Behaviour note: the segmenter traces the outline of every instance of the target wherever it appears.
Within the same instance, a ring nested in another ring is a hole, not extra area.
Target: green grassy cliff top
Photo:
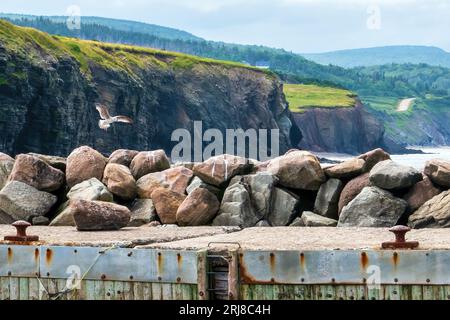
[[[176,69],[189,69],[198,64],[204,64],[220,66],[228,68],[244,68],[263,73],[272,76],[274,75],[269,71],[233,62],[216,60],[198,57],[185,54],[135,46],[112,44],[95,41],[91,41],[50,35],[32,28],[22,27],[16,26],[6,21],[0,19],[0,44],[8,50],[28,57],[37,60],[45,54],[57,57],[70,56],[78,61],[83,72],[90,74],[90,66],[93,62],[106,68],[122,70],[133,74],[133,68],[137,67],[142,68],[149,64]]]
[[[292,112],[302,113],[311,108],[340,108],[355,107],[355,99],[356,95],[350,91],[343,89],[314,85],[292,84],[284,84],[284,92]]]

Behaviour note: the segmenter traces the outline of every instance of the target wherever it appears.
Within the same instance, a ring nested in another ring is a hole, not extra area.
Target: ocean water
[[[423,170],[425,163],[429,160],[438,158],[450,161],[450,146],[445,146],[441,147],[410,147],[416,150],[421,149],[425,154],[415,154],[395,155],[391,155],[391,158],[396,162],[405,165],[411,166],[419,170]],[[333,160],[343,161],[350,158],[355,157],[347,154],[329,153],[315,153],[318,157]]]

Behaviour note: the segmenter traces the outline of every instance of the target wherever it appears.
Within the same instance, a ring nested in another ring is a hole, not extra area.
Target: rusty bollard
[[[382,244],[382,248],[385,249],[413,249],[418,247],[420,242],[416,241],[406,241],[405,234],[411,230],[410,228],[406,226],[399,225],[393,227],[388,230],[393,233],[394,233],[395,237],[395,241],[393,242],[383,242]]]
[[[7,241],[24,242],[39,241],[39,236],[29,235],[26,234],[26,230],[31,224],[25,221],[17,221],[12,224],[16,229],[16,235],[12,236],[5,236],[3,240]]]

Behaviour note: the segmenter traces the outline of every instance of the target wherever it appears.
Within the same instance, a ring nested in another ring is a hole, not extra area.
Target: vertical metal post
[[[238,256],[239,258],[238,250],[230,250],[229,253],[229,257],[228,284],[228,294],[229,300],[238,300],[240,299],[239,292],[239,265]]]
[[[207,254],[207,250],[202,250],[197,252],[197,270],[198,278],[197,276],[198,294],[198,299],[201,300],[208,300],[209,298],[208,285],[208,271]]]

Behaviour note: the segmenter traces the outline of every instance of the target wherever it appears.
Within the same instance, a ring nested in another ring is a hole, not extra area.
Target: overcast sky
[[[68,7],[72,5],[79,5],[82,15],[107,17],[134,20],[173,27],[188,31],[205,39],[246,44],[258,44],[285,49],[300,53],[319,52],[343,49],[389,45],[434,45],[450,51],[450,0],[271,0],[95,0],[41,0],[37,1],[23,0],[0,0],[0,12],[45,15],[65,15]]]

